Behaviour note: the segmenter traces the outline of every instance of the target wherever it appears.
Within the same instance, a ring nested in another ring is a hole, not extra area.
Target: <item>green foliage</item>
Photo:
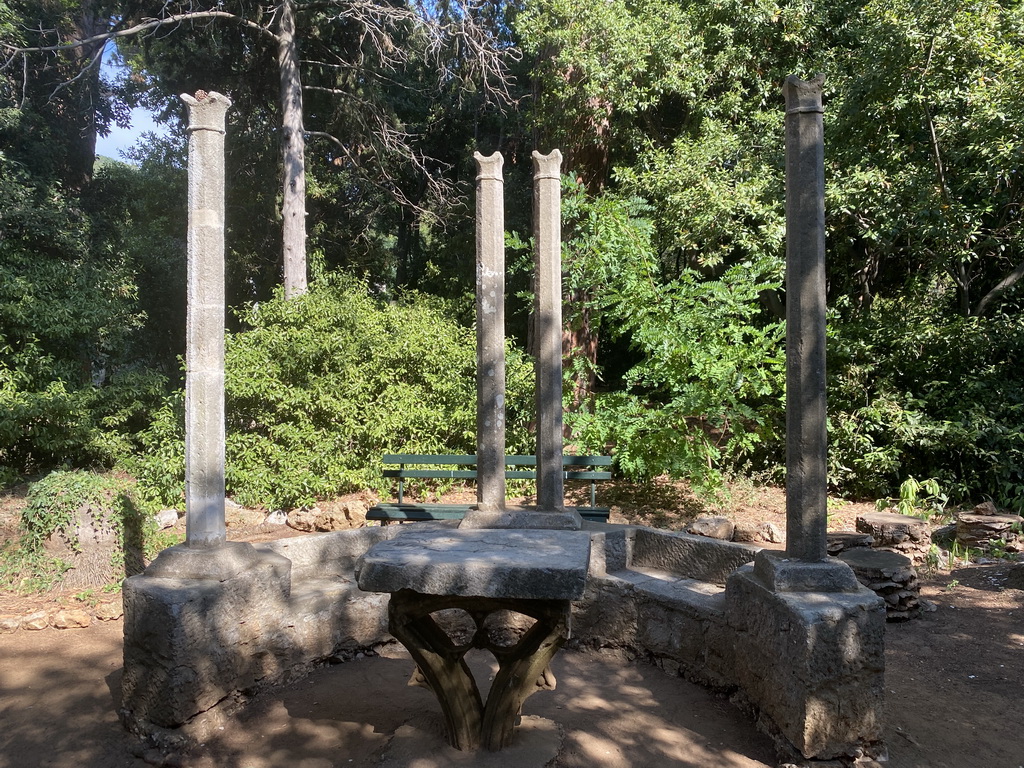
[[[304,297],[289,301],[279,298],[249,308],[244,314],[245,330],[228,336],[226,371],[227,441],[226,479],[228,492],[242,504],[289,509],[349,491],[381,485],[381,458],[384,453],[473,453],[475,448],[475,342],[472,332],[449,321],[441,301],[414,295],[399,303],[386,303],[371,296],[363,285],[350,278],[334,275],[319,280]],[[129,467],[151,491],[170,504],[180,502],[183,472],[180,397],[174,397],[155,415],[154,426],[141,437],[148,450]],[[507,365],[508,412],[507,416],[508,450],[531,453],[527,425],[532,413],[532,367],[519,352],[510,349]]]
[[[565,205],[567,285],[596,285],[588,300],[607,334],[627,340],[638,362],[625,373],[621,390],[597,394],[592,406],[566,417],[582,450],[598,452],[614,444],[617,463],[627,478],[649,478],[662,473],[714,482],[720,469],[737,464],[771,433],[770,416],[780,409],[782,389],[781,326],[776,322],[764,322],[758,300],[760,291],[778,285],[778,262],[742,262],[729,267],[719,280],[706,280],[695,270],[684,270],[673,281],[660,278],[652,245],[653,227],[643,216],[651,211],[641,200],[606,194],[594,199],[572,186]]]
[[[953,499],[967,501],[973,496],[988,495],[1009,506],[1024,506],[1024,392],[1016,372],[1024,361],[1024,318],[1003,315],[987,318],[960,318],[941,314],[941,307],[923,302],[877,300],[870,315],[857,315],[845,323],[837,313],[829,337],[830,478],[849,494],[879,497],[908,477],[934,477]]]
[[[73,551],[80,551],[77,527],[88,519],[93,527],[111,529],[116,541],[111,563],[117,573],[131,575],[142,570],[143,562],[153,558],[162,549],[176,541],[159,531],[153,517],[153,507],[140,502],[134,482],[124,477],[80,471],[56,471],[30,486],[20,523],[21,535],[17,542],[8,542],[0,552],[0,582],[4,587],[24,591],[42,591],[55,585],[71,565],[47,554],[43,545],[52,537],[58,537]]]
[[[876,508],[881,511],[893,509],[900,514],[918,517],[928,520],[935,516],[940,516],[945,514],[948,501],[948,496],[942,492],[938,481],[933,477],[920,482],[911,476],[901,483],[898,498],[885,498],[876,500]]]

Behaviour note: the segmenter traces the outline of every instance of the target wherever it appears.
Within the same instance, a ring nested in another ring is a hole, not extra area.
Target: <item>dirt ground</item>
[[[615,655],[562,652],[556,659],[557,690],[535,694],[526,704],[523,744],[498,756],[460,754],[442,744],[438,705],[427,691],[406,686],[412,663],[397,646],[351,662],[324,667],[298,683],[260,695],[239,713],[216,721],[211,738],[193,754],[173,756],[168,764],[199,768],[326,768],[330,766],[541,768],[546,762],[558,768],[652,768],[662,766],[775,766],[773,746],[731,702],[646,664]],[[1002,561],[922,575],[922,594],[936,609],[910,621],[886,625],[886,736],[893,768],[1024,768],[1022,696],[1024,692],[1024,591],[1005,587],[1010,564]],[[88,628],[0,633],[0,768],[47,766],[94,768],[161,764],[158,754],[146,753],[117,721],[121,666],[121,621],[95,621]],[[667,484],[639,496],[618,483],[601,502],[613,505],[613,518],[679,529],[697,513],[713,511],[678,486]],[[742,486],[730,489],[717,503],[733,519],[784,522],[782,491]],[[38,597],[0,593],[0,615],[91,605],[58,589]],[[263,525],[259,513],[237,509],[230,517],[229,538],[255,540],[298,534],[290,529]],[[837,503],[830,510],[830,529],[853,529],[853,519],[868,506]],[[11,531],[11,515],[18,499],[9,499],[0,506],[0,536]]]

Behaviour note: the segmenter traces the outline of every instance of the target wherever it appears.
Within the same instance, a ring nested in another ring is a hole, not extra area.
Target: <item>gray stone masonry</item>
[[[477,152],[473,154],[477,164],[476,293],[477,375],[477,487],[478,509],[488,511],[499,510],[505,507],[505,417],[504,258],[503,158],[497,151],[487,158]]]
[[[824,77],[820,75],[808,82],[791,75],[785,82],[786,121],[786,235],[787,395],[786,399],[787,451],[787,554],[794,560],[816,562],[825,559],[827,518],[825,332],[825,244],[823,112],[821,94]]]
[[[560,151],[556,149],[546,156],[534,151],[532,155],[534,170],[534,187],[533,206],[536,259],[535,277],[536,291],[534,325],[538,350],[536,377],[537,454],[537,507],[545,511],[560,511],[564,508],[563,463],[562,344],[562,318],[560,169],[562,158]]]
[[[823,759],[885,756],[882,734],[885,611],[883,600],[862,585],[852,592],[778,592],[767,587],[747,565],[729,577],[725,594],[726,636],[733,639],[730,676],[750,702],[768,719],[770,731],[790,744],[801,757]]]
[[[387,641],[387,597],[359,591],[353,576],[354,561],[376,542],[397,533],[397,525],[288,539],[255,546],[233,542],[213,551],[161,554],[144,574],[124,580],[124,672],[122,684],[123,722],[139,733],[179,728],[212,707],[305,674],[316,661]],[[212,559],[222,567],[217,571],[208,562]]]
[[[216,547],[226,540],[224,497],[225,418],[224,413],[224,340],[225,318],[224,269],[224,154],[225,117],[231,101],[220,94],[199,91],[194,97],[184,94],[180,97],[189,107],[189,169],[188,180],[186,398],[186,544],[194,548]]]
[[[228,706],[263,687],[280,684],[310,671],[318,661],[393,640],[387,632],[387,595],[359,590],[353,570],[358,559],[379,541],[406,539],[418,550],[423,540],[472,535],[518,536],[527,545],[505,553],[506,565],[534,547],[532,537],[570,537],[573,554],[590,546],[589,573],[582,596],[574,603],[571,645],[583,648],[615,647],[650,661],[671,672],[734,694],[753,709],[787,758],[800,754],[808,758],[877,757],[885,754],[879,741],[885,612],[882,600],[865,588],[846,593],[774,592],[747,565],[758,548],[647,528],[587,523],[585,532],[506,531],[463,531],[451,524],[415,524],[320,534],[257,545],[255,558],[240,552],[220,560],[248,562],[248,567],[224,578],[185,579],[136,576],[124,582],[125,620],[124,721],[145,734],[169,727],[180,738],[197,738],[198,715],[208,708]],[[436,587],[415,572],[387,574],[384,588],[414,586],[485,593],[489,578],[481,576],[485,588],[459,582],[432,565],[427,571],[442,574]],[[547,594],[575,594],[583,580],[577,573]],[[488,562],[482,570],[494,574],[503,566]],[[560,570],[559,556],[551,548],[552,569]],[[500,589],[520,593],[513,583]]]
[[[584,532],[549,530],[426,530],[404,532],[390,540],[379,543],[367,552],[355,567],[359,587],[365,591],[392,593],[407,589],[426,594],[451,596],[547,600],[575,600],[583,596],[590,553],[590,535]]]

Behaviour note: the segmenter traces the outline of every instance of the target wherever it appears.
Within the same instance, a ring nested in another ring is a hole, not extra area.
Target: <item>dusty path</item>
[[[537,694],[526,704],[526,712],[560,723],[564,734],[557,764],[565,768],[651,766],[758,768],[774,765],[772,744],[731,704],[697,686],[670,677],[655,668],[604,655],[563,653],[556,659],[557,690]],[[423,765],[485,765],[484,760],[465,761],[442,745],[436,703],[426,690],[406,686],[412,663],[396,651],[397,658],[368,658],[328,667],[299,682],[262,697],[225,724],[224,730],[181,764],[193,768],[323,768],[378,765],[390,739],[407,721],[428,735],[418,742],[431,751]],[[46,766],[92,768],[147,765],[131,752],[134,742],[121,729],[115,714],[121,663],[121,623],[111,622],[80,630],[24,632],[0,636],[0,766],[7,768]],[[507,759],[486,765],[543,768]]]

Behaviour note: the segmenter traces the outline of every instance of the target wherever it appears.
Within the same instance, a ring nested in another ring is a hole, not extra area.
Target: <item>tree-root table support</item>
[[[389,607],[389,627],[392,634],[407,648],[417,665],[414,681],[427,687],[437,696],[445,721],[446,738],[451,746],[460,750],[486,749],[497,751],[511,744],[523,702],[537,690],[554,689],[555,681],[548,665],[567,638],[570,601],[489,598],[428,595],[405,589],[391,595]],[[487,616],[498,611],[513,611],[536,619],[533,625],[512,647],[495,644],[485,627]],[[485,704],[464,657],[473,648],[489,650],[498,661],[499,669]],[[473,619],[477,629],[469,642],[457,646],[434,620],[430,614],[446,609],[462,609]]]

